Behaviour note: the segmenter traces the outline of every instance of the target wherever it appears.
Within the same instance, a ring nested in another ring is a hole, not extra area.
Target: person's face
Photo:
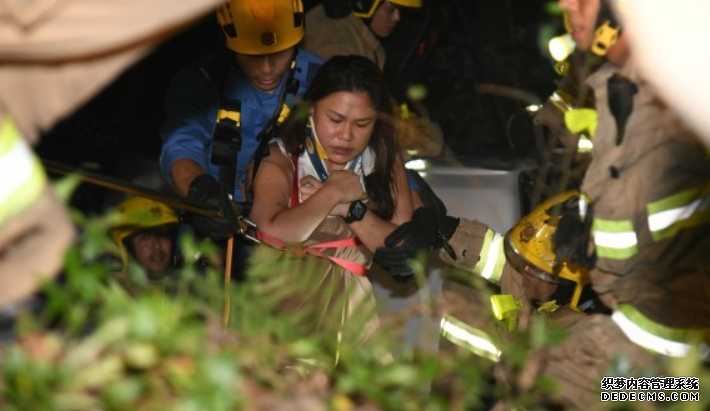
[[[320,142],[329,158],[328,162],[332,165],[343,167],[351,160],[364,151],[369,143],[376,122],[377,112],[371,100],[366,94],[341,91],[332,94],[317,102],[311,110],[317,135]]]
[[[253,86],[260,90],[271,93],[276,89],[281,79],[288,70],[294,51],[293,47],[276,53],[263,55],[250,55],[237,53],[236,58],[238,64]]]
[[[526,270],[523,274],[523,286],[525,290],[525,296],[530,301],[545,302],[549,301],[554,292],[557,290],[558,285],[548,281],[546,281],[538,277]]]
[[[140,232],[136,234],[133,243],[135,254],[138,261],[149,273],[154,274],[162,273],[167,270],[170,264],[172,242],[170,237],[164,233],[149,232]]]
[[[391,35],[400,20],[400,9],[395,5],[387,1],[380,4],[380,5],[372,16],[370,27],[371,31],[377,36],[381,38],[385,38]]]
[[[571,35],[580,50],[586,51],[590,50],[594,40],[595,32],[595,28],[601,4],[599,0],[558,0],[560,7],[567,12],[568,16],[569,24],[572,30]]]

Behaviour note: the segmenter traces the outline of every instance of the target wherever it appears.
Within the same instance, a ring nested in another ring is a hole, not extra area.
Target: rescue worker
[[[526,183],[522,189],[528,194],[531,206],[535,207],[544,199],[566,190],[579,189],[582,179],[591,160],[590,151],[593,145],[593,138],[597,117],[591,90],[584,84],[584,80],[594,67],[582,53],[573,53],[563,62],[558,64],[565,69],[560,71],[561,77],[555,90],[532,116],[539,166],[534,169],[521,172],[521,184]]]
[[[651,87],[639,74],[630,56],[631,51],[623,32],[611,36],[603,31],[614,24],[606,0],[572,0],[559,2],[567,12],[578,47],[599,54],[606,50],[607,63],[587,80],[596,95],[599,117],[592,162],[582,185],[583,196],[580,208],[583,220],[591,224],[591,233],[596,253],[595,267],[591,274],[592,281],[611,307],[627,311],[626,303],[630,304],[651,322],[678,329],[705,328],[710,327],[710,306],[706,298],[710,291],[710,279],[707,275],[710,240],[707,235],[709,220],[706,208],[710,179],[710,164],[706,150],[663,103]]]
[[[395,31],[401,19],[401,9],[413,10],[422,8],[422,0],[368,0],[362,1],[340,0],[327,0],[310,10],[305,17],[308,28],[303,39],[303,47],[324,59],[337,55],[359,55],[374,61],[382,71],[385,66],[386,52],[381,42]],[[400,116],[404,121],[398,123],[397,141],[406,159],[413,155],[441,155],[444,150],[443,137],[440,132],[423,113],[416,113],[405,103],[401,105]],[[415,186],[415,182],[410,180],[410,185]]]
[[[193,223],[199,233],[217,240],[223,240],[235,234],[238,226],[232,202],[248,203],[252,171],[268,149],[268,141],[273,137],[281,121],[286,117],[294,99],[302,95],[321,64],[321,59],[297,46],[304,34],[304,14],[301,0],[228,0],[218,9],[217,16],[227,49],[192,64],[178,73],[173,80],[167,93],[164,106],[166,117],[161,129],[163,144],[160,161],[162,174],[182,195],[190,199],[217,206],[222,214],[220,218],[193,217]],[[241,246],[237,261],[243,265],[246,247]]]
[[[386,53],[381,41],[393,33],[401,19],[400,7],[412,8],[417,9],[422,7],[422,0],[366,0],[362,1],[342,0],[324,0],[323,3],[310,10],[305,17],[308,28],[303,41],[303,47],[325,59],[338,55],[359,55],[367,58],[376,63],[380,69],[384,70]]]
[[[64,252],[72,241],[74,229],[63,207],[55,197],[39,162],[30,147],[38,142],[40,134],[87,100],[128,66],[143,56],[162,39],[178,30],[214,6],[215,1],[183,1],[178,3],[159,0],[148,3],[143,0],[125,0],[106,2],[106,7],[98,7],[90,0],[28,2],[13,0],[4,0],[0,12],[0,333],[11,333],[15,318],[31,305],[40,282],[54,278],[62,268]],[[170,8],[170,13],[153,13]]]
[[[402,225],[386,239],[384,247],[377,250],[376,257],[396,276],[411,276],[412,272],[409,263],[418,253],[431,247],[438,253],[437,257],[446,263],[500,287],[502,294],[511,295],[519,304],[514,313],[516,328],[526,330],[533,314],[544,314],[553,325],[564,328],[570,327],[586,314],[605,310],[590,288],[587,272],[576,265],[570,265],[559,262],[553,249],[553,242],[561,221],[567,217],[564,213],[569,203],[576,206],[577,192],[569,191],[550,198],[537,207],[505,235],[501,235],[480,222],[446,216],[445,210],[437,212],[428,206],[415,211],[411,221]],[[491,313],[497,310],[496,306],[482,302],[477,295],[481,291],[470,286],[474,279],[470,277],[448,279],[444,284],[443,297],[446,312],[478,329],[490,328]],[[481,315],[481,303],[487,304],[486,314]],[[446,239],[450,249],[443,246]],[[507,320],[499,315],[501,321]]]
[[[604,58],[606,62],[586,80],[594,92],[598,118],[591,163],[584,177],[579,205],[581,218],[568,219],[564,229],[568,234],[557,239],[557,255],[564,260],[577,262],[590,266],[590,279],[601,300],[613,311],[611,316],[597,315],[586,317],[570,329],[570,336],[562,343],[533,354],[522,375],[529,380],[540,374],[550,376],[558,384],[558,392],[546,402],[578,409],[594,409],[599,405],[600,380],[609,370],[617,357],[624,356],[632,374],[651,367],[652,371],[665,357],[708,356],[702,334],[710,328],[710,265],[707,204],[710,184],[710,160],[703,146],[674,115],[640,74],[630,58],[631,51],[621,27],[614,18],[606,0],[560,0],[559,4],[568,15],[572,36],[580,49]]]
[[[171,269],[175,267],[177,262],[176,241],[178,218],[174,210],[162,203],[140,197],[132,197],[119,204],[117,210],[119,217],[119,223],[110,230],[110,238],[118,245],[121,264],[121,272],[126,273],[129,268],[129,260],[132,259],[145,269],[149,281],[158,282],[166,277]]]

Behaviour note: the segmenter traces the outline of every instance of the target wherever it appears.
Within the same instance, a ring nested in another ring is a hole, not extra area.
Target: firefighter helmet
[[[557,305],[569,304],[571,309],[579,312],[586,311],[586,306],[580,307],[591,290],[587,287],[590,283],[588,270],[579,265],[558,261],[554,249],[553,237],[556,231],[565,207],[569,204],[575,204],[580,194],[576,191],[568,191],[552,197],[538,206],[507,233],[504,244],[508,262],[520,272],[532,275],[545,281],[560,285],[554,295],[557,299]]]
[[[177,227],[178,217],[174,210],[162,203],[141,197],[132,197],[120,204],[117,209],[119,222],[108,231],[111,239],[118,245],[124,271],[128,263],[128,251],[126,247],[125,240],[138,231],[146,229],[165,228]]]
[[[422,8],[422,0],[352,0],[352,11],[355,16],[362,18],[371,18],[381,3],[384,1],[404,7],[415,8]]]
[[[253,55],[263,55],[283,51],[299,43],[304,36],[304,12],[302,0],[226,0],[217,11],[217,19],[228,48],[239,53]]]

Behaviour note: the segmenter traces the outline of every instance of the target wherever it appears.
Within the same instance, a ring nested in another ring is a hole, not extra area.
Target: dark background
[[[556,81],[553,64],[539,45],[539,31],[543,25],[560,19],[545,13],[545,0],[425,0],[425,8],[419,12],[405,14],[396,33],[384,43],[389,53],[385,71],[396,95],[403,100],[410,84],[423,84],[429,92],[422,102],[425,113],[441,126],[447,145],[457,154],[484,159],[531,156],[534,144],[524,130],[511,132],[511,119],[519,115],[530,102],[482,89],[480,85],[493,85],[527,92],[530,99],[542,101],[553,91]],[[156,173],[161,143],[158,132],[162,117],[162,100],[171,77],[186,64],[209,51],[223,47],[213,16],[209,15],[164,44],[124,73],[107,88],[44,136],[37,150],[42,157],[159,188],[161,184]],[[121,197],[101,189],[83,185],[72,200],[75,206],[89,213],[101,211]],[[309,9],[320,1],[305,0],[305,8]]]

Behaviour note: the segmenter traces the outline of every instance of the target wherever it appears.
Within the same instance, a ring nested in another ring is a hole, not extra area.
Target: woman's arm
[[[410,221],[413,213],[413,201],[407,171],[400,156],[398,154],[395,158],[395,168],[398,191],[395,195],[397,205],[394,216],[392,220],[397,226],[405,222]]]
[[[331,212],[336,205],[353,201],[363,196],[362,190],[358,176],[352,171],[344,171],[334,172],[318,191],[296,207],[289,208],[289,201],[293,176],[293,164],[281,151],[276,144],[272,144],[269,156],[263,159],[256,176],[254,184],[254,200],[250,218],[260,230],[285,242],[302,242],[308,239],[319,225]]]
[[[392,220],[388,221],[383,220],[372,212],[368,211],[362,221],[350,223],[350,227],[367,249],[374,253],[376,249],[384,245],[384,239],[401,224],[411,219],[412,213],[412,197],[409,186],[406,170],[400,157],[396,155],[395,174],[398,189],[394,194],[396,204],[396,208]]]

